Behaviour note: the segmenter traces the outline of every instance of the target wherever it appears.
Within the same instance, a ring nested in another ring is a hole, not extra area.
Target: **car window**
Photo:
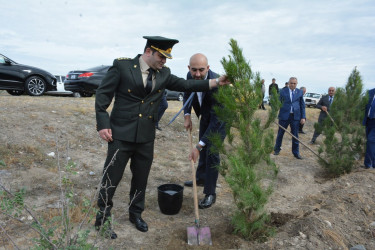
[[[63,82],[64,80],[65,82],[66,77],[65,76],[61,76]]]
[[[5,64],[5,60],[4,57],[0,56],[0,62],[1,64]]]

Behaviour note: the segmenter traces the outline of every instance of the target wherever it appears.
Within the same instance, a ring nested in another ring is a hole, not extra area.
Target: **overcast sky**
[[[133,57],[143,52],[146,40],[141,37],[147,35],[158,35],[180,40],[172,49],[173,60],[167,60],[167,66],[171,68],[173,74],[182,77],[186,77],[188,61],[191,55],[198,52],[204,53],[208,58],[211,69],[220,74],[224,73],[220,60],[229,55],[229,38],[237,40],[253,70],[258,71],[268,87],[273,77],[281,87],[292,76],[297,76],[299,83],[297,87],[306,86],[308,92],[326,93],[329,86],[344,87],[351,72],[355,66],[360,71],[365,89],[375,88],[375,0],[337,1],[322,0],[311,1],[260,1],[180,0],[149,1],[111,0],[77,0],[73,1],[45,0],[0,0],[1,11],[0,18],[0,53],[19,63],[40,67],[54,74],[66,75],[70,70],[85,69],[102,64],[109,65],[118,57]]]

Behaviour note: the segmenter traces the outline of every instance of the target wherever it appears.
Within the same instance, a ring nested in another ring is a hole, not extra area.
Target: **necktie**
[[[294,95],[295,91],[293,89],[292,94],[292,98],[291,103],[293,103]],[[294,109],[292,104],[291,107],[291,108],[290,112],[293,113],[294,113]]]
[[[151,92],[152,88],[152,81],[153,69],[151,68],[148,69],[149,73],[147,79],[147,81],[145,89],[146,93],[149,94]]]
[[[329,103],[332,104],[332,99],[333,99],[330,95],[329,99]]]
[[[373,99],[371,105],[370,109],[369,116],[370,119],[374,119],[375,117],[375,99]]]

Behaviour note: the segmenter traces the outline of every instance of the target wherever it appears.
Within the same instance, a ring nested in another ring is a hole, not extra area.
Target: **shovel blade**
[[[198,228],[195,226],[191,227],[188,227],[187,230],[188,245],[212,245],[211,235],[210,228],[208,227],[204,227]]]

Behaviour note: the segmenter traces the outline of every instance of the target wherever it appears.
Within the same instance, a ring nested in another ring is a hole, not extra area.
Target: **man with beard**
[[[219,105],[215,99],[214,94],[217,90],[217,88],[203,92],[196,92],[192,101],[192,105],[186,107],[184,111],[185,117],[184,127],[188,130],[192,130],[191,109],[193,107],[196,114],[200,118],[199,137],[199,141],[190,154],[189,158],[194,160],[194,163],[199,158],[198,167],[196,171],[196,177],[197,185],[204,186],[203,192],[206,196],[201,200],[199,202],[199,208],[203,209],[211,207],[216,200],[216,185],[218,177],[218,171],[217,167],[220,163],[219,153],[212,151],[214,146],[210,140],[210,137],[218,133],[223,141],[225,137],[225,124],[219,120],[214,110],[214,106]],[[212,72],[209,68],[208,61],[205,55],[199,53],[192,56],[189,63],[189,71],[187,75],[187,79],[203,80],[206,79],[213,79],[218,77],[216,73]],[[190,92],[186,92],[184,96],[184,104],[190,95]],[[188,181],[184,184],[190,187],[193,185],[193,181]]]

